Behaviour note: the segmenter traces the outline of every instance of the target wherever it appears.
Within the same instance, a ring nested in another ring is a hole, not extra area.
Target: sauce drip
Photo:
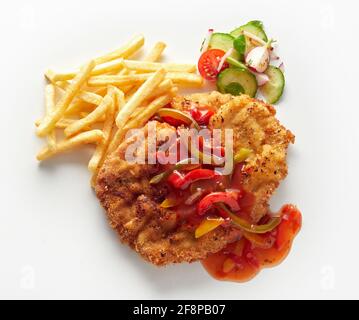
[[[227,281],[244,282],[248,281],[254,277],[264,268],[274,267],[283,261],[290,251],[294,239],[300,230],[301,226],[301,214],[295,206],[291,205],[286,205],[281,209],[282,223],[274,230],[267,234],[254,236],[256,241],[252,241],[255,239],[248,240],[245,235],[238,241],[230,244],[223,250],[210,256],[206,259],[202,261],[202,264],[209,274],[218,280]]]

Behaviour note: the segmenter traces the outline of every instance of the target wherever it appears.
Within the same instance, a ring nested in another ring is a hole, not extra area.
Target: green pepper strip
[[[184,122],[188,125],[194,124],[192,125],[198,130],[200,130],[200,127],[196,121],[189,115],[181,111],[175,109],[167,108],[162,108],[156,113],[161,117],[171,117],[175,119],[180,120]]]
[[[251,233],[262,234],[269,232],[276,228],[280,223],[281,221],[281,217],[272,217],[268,223],[267,224],[259,225],[254,225],[249,223],[235,214],[230,211],[223,203],[218,203],[214,205],[219,209],[225,211],[231,219],[233,223],[233,224],[246,231]]]
[[[193,169],[197,168],[201,165],[199,164],[192,164],[190,163],[196,160],[192,158],[188,159],[185,159],[179,162],[173,166],[173,168],[167,170],[155,176],[150,180],[150,184],[158,184],[163,181],[167,179],[175,170],[180,170],[189,166]]]

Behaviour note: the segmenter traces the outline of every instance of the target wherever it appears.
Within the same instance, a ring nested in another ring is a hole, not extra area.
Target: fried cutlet
[[[154,186],[149,183],[151,177],[161,172],[161,165],[131,164],[124,160],[124,154],[128,145],[133,142],[132,138],[123,142],[106,160],[98,176],[95,189],[98,197],[107,214],[111,227],[116,230],[122,242],[128,244],[144,258],[155,265],[164,265],[172,263],[191,262],[203,259],[212,253],[218,252],[228,244],[237,240],[240,235],[240,230],[233,227],[220,227],[210,232],[199,239],[195,239],[193,231],[177,227],[177,213],[170,209],[161,208],[160,204],[166,197],[169,191],[165,185],[158,185]],[[232,128],[234,132],[234,152],[244,147],[250,148],[254,152],[243,169],[243,188],[255,195],[255,203],[251,213],[253,221],[257,221],[268,212],[268,202],[270,197],[287,173],[286,156],[288,144],[295,141],[292,133],[284,128],[275,117],[275,110],[262,102],[245,96],[235,97],[214,92],[205,94],[196,94],[184,97],[178,96],[172,101],[172,107],[181,110],[186,110],[197,104],[206,106],[214,110],[215,114],[211,119],[209,127],[219,129]],[[157,122],[157,135],[160,141],[167,131],[176,129],[167,124]],[[146,137],[147,126],[142,129]]]

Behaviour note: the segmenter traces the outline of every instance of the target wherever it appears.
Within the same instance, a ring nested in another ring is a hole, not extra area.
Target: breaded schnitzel
[[[116,231],[122,241],[130,246],[148,261],[156,265],[164,265],[172,263],[191,262],[203,259],[212,253],[220,251],[230,243],[236,241],[241,234],[240,230],[232,226],[219,227],[196,240],[193,231],[182,224],[178,224],[178,213],[173,209],[159,206],[169,193],[168,187],[164,184],[152,186],[149,179],[162,171],[161,165],[137,164],[131,164],[124,160],[124,153],[127,147],[133,141],[125,140],[106,160],[98,176],[95,190],[102,205],[106,210],[110,224]],[[294,142],[294,137],[292,133],[284,128],[275,117],[275,110],[269,105],[244,95],[237,97],[214,92],[206,94],[196,94],[184,97],[175,97],[172,103],[173,108],[186,111],[195,105],[206,106],[216,112],[210,119],[209,128],[218,129],[232,128],[234,132],[234,153],[245,147],[249,148],[254,152],[248,159],[241,172],[241,182],[244,190],[254,195],[255,199],[250,214],[253,223],[258,222],[268,211],[268,204],[269,198],[287,174],[286,156],[288,145]],[[157,122],[157,136],[161,137],[168,131],[176,129],[166,123]],[[148,127],[143,128],[145,135]]]

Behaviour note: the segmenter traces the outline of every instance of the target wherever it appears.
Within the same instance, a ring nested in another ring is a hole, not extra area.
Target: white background
[[[0,13],[0,88],[1,175],[0,234],[0,298],[107,298],[116,299],[149,298],[153,299],[198,298],[224,299],[359,298],[358,253],[359,210],[356,201],[358,197],[358,99],[358,6],[356,1],[232,1],[228,0],[214,1],[106,1],[25,1],[12,0],[3,3]],[[296,134],[297,140],[289,155],[290,174],[272,201],[273,209],[279,209],[282,204],[290,202],[296,203],[303,212],[304,225],[287,260],[275,269],[264,271],[251,282],[244,284],[218,282],[209,277],[199,264],[174,266],[159,269],[144,262],[126,247],[121,245],[108,225],[104,214],[89,185],[90,177],[86,167],[89,151],[59,157],[42,165],[36,162],[35,155],[43,144],[34,134],[34,120],[43,114],[43,71],[49,67],[60,69],[76,66],[93,57],[118,47],[133,35],[141,32],[145,34],[148,48],[157,40],[168,42],[167,59],[195,63],[203,36],[209,27],[226,32],[252,19],[264,20],[268,34],[279,40],[281,57],[285,60],[287,85],[284,99],[277,107],[279,119]]]

